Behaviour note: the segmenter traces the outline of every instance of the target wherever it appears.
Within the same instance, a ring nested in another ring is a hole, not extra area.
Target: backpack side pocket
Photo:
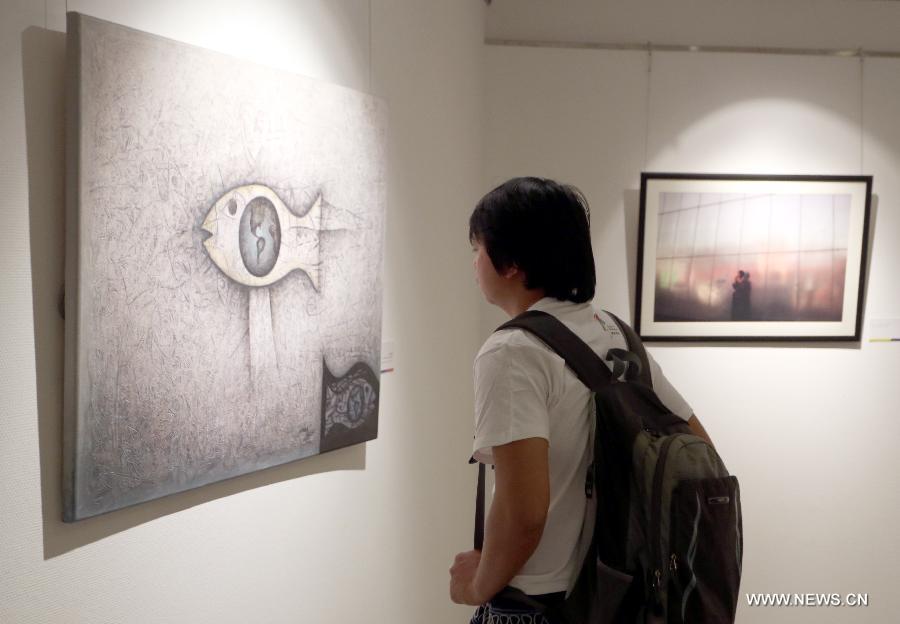
[[[555,621],[565,622],[569,624],[612,624],[634,620],[625,618],[623,603],[633,585],[633,576],[607,565],[594,554],[589,553],[584,563],[575,586],[563,604],[548,610],[548,615]]]
[[[598,612],[596,620],[591,620],[600,623],[611,623],[619,621],[618,614],[625,597],[632,584],[633,576],[620,571],[608,566],[598,558],[596,562],[597,576],[597,606]]]
[[[733,623],[737,605],[741,572],[742,546],[742,532],[738,481],[734,476],[680,481],[672,492],[669,568],[670,584],[667,605],[668,622],[680,623]]]

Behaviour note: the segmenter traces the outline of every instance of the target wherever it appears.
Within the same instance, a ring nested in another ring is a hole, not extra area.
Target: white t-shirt
[[[586,514],[585,478],[591,456],[591,423],[590,393],[560,357],[535,336],[521,329],[511,329],[493,333],[483,345],[475,360],[475,426],[474,457],[483,463],[492,464],[492,447],[536,436],[549,441],[550,504],[545,527],[538,548],[509,585],[533,595],[568,590],[576,577],[584,551],[579,545]],[[626,348],[626,340],[611,317],[587,303],[579,304],[547,297],[528,308],[553,314],[601,356],[611,348]],[[664,376],[659,366],[649,354],[654,391],[669,409],[686,420],[692,416],[692,409]]]

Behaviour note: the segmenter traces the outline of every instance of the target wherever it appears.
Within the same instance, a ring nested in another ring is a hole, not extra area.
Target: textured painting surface
[[[384,223],[384,110],[373,97],[71,13],[69,17],[69,200],[67,268],[66,513],[69,521],[369,439],[376,436],[381,315],[381,264]]]

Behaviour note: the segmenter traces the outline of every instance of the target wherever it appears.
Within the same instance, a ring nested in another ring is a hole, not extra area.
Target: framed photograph
[[[872,176],[814,176],[642,173],[636,292],[635,329],[643,339],[653,341],[698,341],[859,340],[872,180]]]

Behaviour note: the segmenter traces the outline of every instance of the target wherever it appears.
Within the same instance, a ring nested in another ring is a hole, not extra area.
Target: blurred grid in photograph
[[[815,194],[808,195],[683,193],[664,192],[660,194],[657,246],[654,321],[842,321],[851,196],[844,194],[831,195]]]

